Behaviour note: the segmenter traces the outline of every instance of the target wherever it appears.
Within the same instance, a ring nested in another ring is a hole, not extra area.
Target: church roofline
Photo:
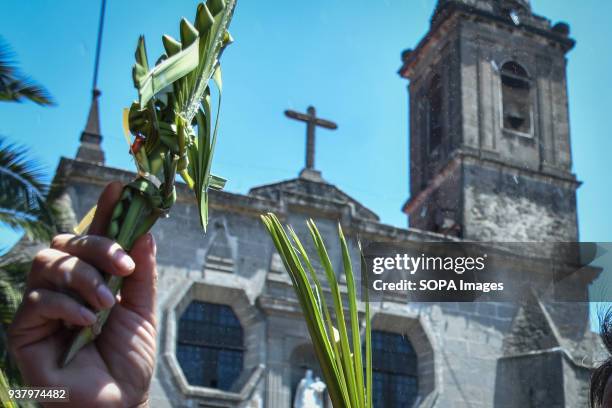
[[[502,17],[498,15],[476,7],[454,1],[450,1],[436,9],[432,17],[430,28],[426,34],[419,42],[415,49],[406,49],[401,53],[402,65],[397,73],[403,78],[410,79],[410,72],[419,60],[422,53],[428,46],[431,40],[441,35],[440,30],[447,21],[453,16],[461,12],[481,17],[487,18],[495,22],[516,28],[516,26],[511,19]],[[558,23],[551,28],[544,29],[528,23],[521,23],[520,28],[534,34],[540,35],[548,39],[556,42],[560,44],[564,52],[567,52],[575,46],[575,40],[569,37],[569,26],[565,23]],[[546,21],[549,26],[549,23],[545,18],[532,14],[530,17]]]
[[[118,181],[125,184],[133,180],[137,173],[130,171],[89,162],[79,161],[71,158],[61,157],[52,183],[53,189],[61,189],[66,185],[70,185],[76,182],[81,182],[102,187],[112,181]],[[252,188],[247,195],[238,193],[210,190],[210,206],[212,210],[227,210],[242,213],[249,216],[255,217],[268,212],[274,212],[282,219],[286,219],[287,207],[277,200],[259,195],[253,195],[252,192],[265,188],[278,189],[297,179],[292,179]],[[355,232],[365,239],[379,240],[383,237],[396,240],[460,241],[460,239],[434,232],[411,228],[403,228],[381,223],[375,213],[376,218],[357,217],[345,224],[341,218],[346,233]],[[191,192],[185,183],[176,182],[177,202],[196,205]],[[331,203],[338,208],[347,208],[347,203]],[[343,194],[337,187],[329,185]]]
[[[93,185],[104,186],[112,181],[118,181],[124,184],[131,182],[136,176],[135,172],[91,162],[87,162],[61,156],[52,184],[52,189],[61,189],[66,183],[67,179],[81,181]],[[269,211],[280,212],[281,209],[277,202],[269,199],[224,191],[210,190],[211,201],[210,208],[242,207],[247,208],[253,213],[262,214]],[[196,204],[192,197],[193,193],[186,184],[177,180],[176,184],[177,196],[177,202]]]
[[[60,189],[67,185],[73,185],[75,181],[103,187],[111,181],[118,181],[125,184],[131,182],[137,176],[135,172],[88,162],[79,161],[71,158],[61,157],[52,184],[53,189]],[[442,241],[462,242],[463,239],[431,231],[408,227],[398,227],[381,222],[377,219],[358,217],[352,219],[350,223],[345,223],[340,219],[346,234],[357,234],[363,239],[373,241],[429,241],[433,242]],[[287,207],[277,200],[257,195],[251,195],[251,191],[270,187],[275,189],[298,179],[292,179],[253,188],[248,195],[224,191],[210,190],[210,207],[214,210],[223,210],[241,213],[249,216],[256,217],[267,212],[275,212],[281,220],[286,219]],[[177,202],[196,205],[191,192],[185,183],[176,182]],[[331,186],[339,191],[335,186]]]
[[[359,202],[334,185],[322,180],[318,180],[310,178],[299,177],[274,183],[254,187],[250,189],[248,195],[253,196],[273,197],[279,200],[281,195],[287,198],[291,196],[308,196],[309,200],[314,200],[316,202],[326,202],[349,207],[354,209],[352,215],[357,217],[375,221],[381,220],[375,212],[369,209]]]

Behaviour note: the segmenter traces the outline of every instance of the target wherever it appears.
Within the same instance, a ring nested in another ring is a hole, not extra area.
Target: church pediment
[[[349,210],[352,217],[368,220],[378,221],[379,217],[374,212],[363,205],[358,201],[348,195],[337,187],[322,180],[314,180],[304,177],[301,177],[293,179],[252,188],[249,192],[249,196],[265,198],[280,202],[284,204],[290,204],[299,206],[303,205],[311,207],[315,207],[332,212],[341,212],[345,209]]]
[[[294,210],[301,208],[311,213],[324,214],[334,217],[379,221],[379,217],[373,212],[335,186],[325,181],[320,172],[315,166],[315,129],[320,128],[331,130],[336,130],[339,126],[332,121],[318,117],[314,106],[309,106],[305,114],[292,110],[286,110],[285,115],[289,118],[302,122],[306,124],[306,156],[305,165],[297,178],[252,188],[249,192],[248,196],[266,199],[278,203],[280,208],[286,208],[290,206]]]

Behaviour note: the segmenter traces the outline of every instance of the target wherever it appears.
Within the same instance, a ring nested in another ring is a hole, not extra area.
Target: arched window
[[[427,95],[428,103],[428,115],[427,124],[429,140],[428,143],[428,149],[431,154],[442,142],[442,133],[443,129],[442,124],[442,90],[440,77],[436,74],[431,80]]]
[[[504,63],[501,69],[501,76],[503,115],[503,127],[506,129],[527,134],[531,134],[531,101],[530,92],[531,84],[526,71],[522,66],[513,61]]]
[[[374,408],[395,408],[412,406],[418,394],[417,356],[408,339],[400,334],[379,331],[372,331],[373,398]]]
[[[180,318],[178,330],[177,349],[177,359],[189,384],[225,390],[230,390],[235,381],[240,375],[243,365],[243,331],[238,320],[230,306],[196,301],[192,301]]]

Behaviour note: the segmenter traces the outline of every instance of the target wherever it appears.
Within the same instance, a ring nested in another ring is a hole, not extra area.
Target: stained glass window
[[[372,331],[373,398],[374,408],[395,408],[412,406],[418,394],[418,383],[417,356],[407,338],[400,334],[378,331]]]
[[[179,321],[177,347],[177,358],[189,384],[225,390],[230,390],[232,386],[242,371],[244,350],[243,345],[243,331],[239,321],[230,306],[224,305],[195,301],[186,308]]]

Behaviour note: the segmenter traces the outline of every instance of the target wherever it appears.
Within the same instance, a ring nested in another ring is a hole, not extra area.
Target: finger
[[[110,221],[115,205],[120,198],[122,191],[122,185],[118,182],[112,182],[107,185],[99,197],[94,218],[89,229],[89,234],[96,235],[106,235],[106,230]]]
[[[124,280],[121,292],[121,304],[125,307],[134,311],[139,314],[153,324],[155,324],[155,305],[157,273],[156,268],[156,248],[155,241],[151,233],[147,233],[136,241],[131,253],[136,265],[135,271]]]
[[[14,326],[24,329],[32,328],[46,323],[53,320],[62,320],[70,324],[81,326],[90,325],[94,323],[96,319],[95,314],[90,310],[69,296],[65,294],[44,289],[37,289],[30,292],[25,296],[15,317]]]
[[[11,351],[14,356],[18,356],[23,347],[40,341],[57,332],[62,321],[75,326],[84,326],[93,324],[97,318],[92,311],[83,306],[69,296],[61,293],[43,289],[38,289],[29,292],[25,295],[8,330],[9,343]],[[45,363],[42,358],[41,363]]]
[[[105,283],[104,279],[98,270],[88,263],[76,257],[54,249],[48,249],[39,252],[34,259],[32,271],[28,277],[28,289],[44,288],[52,290],[61,289],[69,289],[78,295],[96,309],[110,308],[115,302],[114,296]]]
[[[121,276],[125,276],[133,272],[135,268],[135,264],[131,257],[124,251],[120,245],[110,239],[101,236],[93,235],[76,236],[69,234],[61,234],[54,237],[51,244],[51,247],[60,251],[70,254],[79,258],[101,270],[107,273]]]

